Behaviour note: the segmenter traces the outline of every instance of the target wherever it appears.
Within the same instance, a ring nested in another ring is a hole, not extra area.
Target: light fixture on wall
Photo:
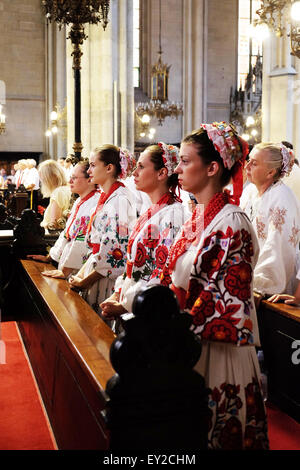
[[[5,133],[6,127],[6,117],[4,113],[2,111],[2,107],[4,106],[0,105],[0,134]]]
[[[81,141],[81,91],[80,80],[81,58],[82,54],[80,46],[87,37],[84,30],[85,23],[94,24],[102,23],[104,30],[108,24],[109,0],[59,0],[41,0],[43,5],[47,21],[52,22],[56,22],[60,28],[65,25],[70,25],[70,30],[67,38],[71,40],[73,46],[73,50],[72,54],[73,58],[74,82],[74,121],[75,141],[73,147],[75,158],[79,161],[83,147]]]
[[[256,12],[259,18],[254,21],[254,26],[259,25],[266,25],[270,30],[275,32],[278,37],[281,37],[286,34],[290,37],[292,54],[300,59],[300,1],[296,0],[261,0],[261,6]]]
[[[150,116],[147,114],[141,115],[143,116],[138,116],[136,112],[135,115],[135,140],[137,140],[141,138],[144,138],[149,131],[150,123]]]
[[[251,144],[254,145],[259,142],[261,141],[261,111],[259,110],[253,115],[249,115],[246,120],[244,129],[244,133],[242,134],[242,138],[247,141]]]
[[[66,139],[67,119],[67,113],[66,106],[62,109],[57,103],[55,106],[56,110],[51,111],[50,116],[50,125],[45,134],[48,138],[52,135],[56,135],[60,130],[61,137],[65,140]]]
[[[161,57],[163,52],[161,45],[161,0],[159,0],[159,42],[158,61],[152,66],[151,75],[151,100],[148,102],[141,102],[137,104],[136,109],[138,116],[142,116],[146,114],[157,119],[160,126],[166,117],[176,118],[183,113],[183,104],[178,102],[168,102],[168,88],[169,72],[171,65],[169,66],[163,63]]]

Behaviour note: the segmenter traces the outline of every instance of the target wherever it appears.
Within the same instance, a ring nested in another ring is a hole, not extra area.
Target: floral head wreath
[[[282,157],[282,165],[281,170],[280,177],[288,176],[291,172],[294,161],[294,152],[283,144],[281,142],[280,147],[280,149]]]
[[[121,173],[120,177],[121,179],[125,179],[126,177],[130,176],[135,167],[136,163],[136,161],[132,153],[131,153],[126,149],[124,148],[120,148],[120,159]]]
[[[163,150],[162,157],[164,164],[168,171],[168,177],[172,175],[173,174],[176,167],[179,163],[179,151],[178,147],[172,145],[168,145],[162,142],[158,142],[158,146]]]
[[[216,151],[219,153],[223,161],[224,167],[231,171],[232,168],[232,175],[233,189],[232,202],[237,205],[239,204],[239,200],[243,190],[243,176],[242,172],[245,160],[249,150],[248,143],[238,136],[233,126],[224,122],[215,122],[211,124],[202,124],[201,126],[207,133],[208,137],[212,142]]]

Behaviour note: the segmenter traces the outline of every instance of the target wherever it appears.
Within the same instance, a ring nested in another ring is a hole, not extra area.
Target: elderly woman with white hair
[[[290,294],[294,292],[296,277],[296,261],[299,254],[300,226],[300,211],[299,204],[291,189],[282,182],[282,178],[290,173],[293,156],[293,152],[282,144],[260,143],[254,147],[250,154],[249,160],[246,167],[247,180],[252,184],[247,187],[242,196],[240,205],[246,212],[253,224],[258,240],[260,251],[257,263],[254,272],[254,291],[258,293],[261,298],[267,295],[286,293]]]

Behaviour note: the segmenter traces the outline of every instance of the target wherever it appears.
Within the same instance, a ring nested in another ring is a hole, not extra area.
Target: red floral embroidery
[[[121,260],[123,258],[123,254],[121,250],[117,248],[113,250],[112,254],[113,258],[117,260]]]
[[[242,425],[239,419],[233,416],[226,421],[225,425],[221,431],[219,440],[221,448],[224,450],[229,450],[242,449],[243,445]]]
[[[145,264],[146,258],[146,250],[143,244],[139,242],[137,246],[136,257],[135,255],[134,265],[137,267],[141,267]]]
[[[246,243],[252,243],[252,241],[251,234],[247,231],[244,229],[242,229],[241,232],[242,237],[241,237],[243,242]]]
[[[220,318],[216,318],[206,324],[202,333],[202,338],[207,340],[225,342],[232,342],[236,343],[238,338],[237,336],[237,332],[236,328],[232,324],[232,322]]]
[[[246,401],[247,419],[250,420],[255,415],[256,421],[260,421],[265,419],[265,410],[262,396],[258,382],[253,379],[253,382],[248,384],[246,388],[245,387]]]
[[[212,293],[208,291],[202,290],[200,295],[195,302],[192,308],[191,313],[193,317],[193,325],[201,325],[205,323],[207,317],[209,317],[213,315],[215,311],[215,306]]]
[[[239,230],[233,234],[230,243],[230,250],[233,251],[239,248],[241,242],[240,237],[240,232]]]
[[[220,269],[221,263],[225,252],[224,251],[221,247],[220,245],[215,245],[209,250],[203,254],[202,258],[201,269],[207,274],[209,278],[212,277],[213,274]]]
[[[234,296],[243,301],[249,299],[251,295],[251,290],[252,270],[251,265],[243,261],[239,262],[241,263],[229,267],[224,282],[224,284],[229,293]]]
[[[158,247],[156,251],[156,262],[157,268],[163,268],[166,262],[168,255],[168,248],[164,245],[162,245]]]
[[[143,241],[144,245],[151,249],[155,248],[158,245],[159,241],[160,232],[158,227],[155,225],[151,224],[150,223],[144,233]]]
[[[161,273],[160,278],[160,284],[164,286],[169,287],[172,282],[172,280],[170,274],[166,273]]]
[[[199,296],[203,288],[202,284],[197,281],[195,278],[191,279],[189,285],[186,300],[186,308],[191,309]]]
[[[236,398],[237,396],[240,392],[240,385],[236,385],[225,383],[220,386],[221,390],[224,390],[226,398],[230,399],[232,398]],[[240,401],[238,404],[237,408],[241,408],[242,405],[241,400]]]
[[[242,388],[242,384],[235,384],[224,382],[219,387],[215,386],[209,393],[210,397],[209,402],[209,407],[211,414],[209,444],[209,448],[226,450],[235,449],[269,449],[267,434],[266,416],[262,398],[257,380],[253,379],[252,381]],[[245,431],[243,436],[243,430],[242,421],[245,425]],[[246,415],[243,420],[244,410],[246,411]],[[242,392],[245,391],[245,396]]]
[[[117,229],[119,236],[123,238],[128,236],[128,226],[123,224],[119,224],[117,227]]]

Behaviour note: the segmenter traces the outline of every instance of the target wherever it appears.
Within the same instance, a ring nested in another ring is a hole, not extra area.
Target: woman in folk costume
[[[129,235],[136,220],[136,210],[132,196],[130,192],[119,179],[128,177],[134,167],[135,162],[133,156],[126,150],[110,145],[103,145],[92,152],[90,158],[90,166],[88,172],[91,178],[91,182],[100,186],[103,192],[100,197],[96,208],[91,218],[87,232],[86,239],[90,249],[85,263],[76,275],[70,277],[69,282],[72,288],[84,291],[83,296],[92,307],[98,312],[99,308],[99,303],[106,299],[112,292],[116,279],[124,270],[126,263],[126,254]]]
[[[118,278],[113,296],[101,304],[104,316],[110,318],[128,312],[132,312],[132,305],[135,295],[141,288],[154,283],[159,283],[159,275],[168,255],[171,246],[176,235],[188,216],[180,200],[175,193],[178,183],[178,178],[174,171],[178,163],[179,152],[177,147],[160,142],[156,145],[149,146],[141,154],[136,168],[133,174],[137,190],[145,192],[150,197],[152,204],[148,210],[140,216],[129,238],[126,270],[123,276]]]
[[[191,314],[193,319],[192,330],[202,339],[202,354],[195,368],[204,378],[209,389],[209,405],[210,413],[208,443],[210,449],[249,449],[268,448],[266,416],[260,383],[260,371],[255,346],[259,344],[258,328],[252,290],[252,276],[258,253],[256,236],[248,218],[238,205],[243,186],[242,168],[248,151],[247,144],[239,137],[231,126],[223,123],[203,124],[200,129],[187,136],[181,144],[180,153],[181,160],[176,170],[183,188],[195,195],[198,203],[191,217],[182,228],[172,247],[164,270],[161,277],[161,284],[170,286],[176,294],[181,308]],[[233,196],[223,190],[232,178]]]
[[[61,233],[55,244],[50,250],[48,256],[38,255],[30,255],[27,257],[44,262],[56,261],[58,264],[58,270],[45,270],[42,274],[49,277],[58,278],[67,278],[72,274],[76,273],[81,267],[88,250],[85,240],[85,237],[92,212],[94,211],[100,196],[100,192],[96,190],[96,186],[90,180],[89,174],[87,173],[89,166],[89,161],[80,161],[73,169],[72,175],[70,179],[70,188],[72,193],[79,196],[74,203],[65,228]]]
[[[261,296],[284,293],[293,295],[296,284],[297,261],[299,254],[300,226],[300,214],[298,201],[291,189],[282,182],[282,178],[290,172],[293,156],[292,151],[282,144],[261,143],[255,146],[251,152],[246,168],[247,179],[253,184],[248,187],[241,199],[241,206],[245,211],[253,224],[258,240],[260,251],[254,274],[254,290]]]

